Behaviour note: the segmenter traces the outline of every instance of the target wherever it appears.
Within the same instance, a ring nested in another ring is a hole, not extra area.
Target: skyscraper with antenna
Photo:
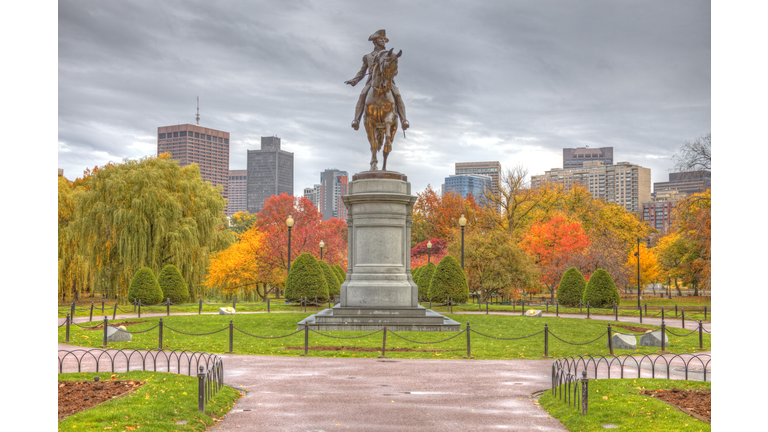
[[[158,127],[158,154],[167,153],[183,167],[194,163],[198,165],[203,180],[210,183],[214,186],[222,186],[221,194],[224,198],[228,198],[229,180],[229,157],[230,133],[222,131],[199,126],[200,115],[199,110],[199,96],[197,96],[197,104],[196,125],[186,124]]]

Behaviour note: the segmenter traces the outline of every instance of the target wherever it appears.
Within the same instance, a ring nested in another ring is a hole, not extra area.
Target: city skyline
[[[360,88],[343,84],[359,70],[361,57],[374,48],[367,36],[386,28],[389,48],[403,51],[396,80],[408,111],[411,128],[396,137],[387,167],[407,175],[415,193],[430,185],[436,190],[455,162],[498,160],[505,169],[522,163],[532,175],[561,166],[563,147],[614,147],[615,159],[651,168],[654,182],[662,181],[672,168],[672,157],[683,143],[711,132],[711,7],[707,2],[646,3],[584,2],[456,2],[449,8],[394,2],[392,7],[372,13],[372,6],[349,2],[285,4],[271,2],[218,4],[191,1],[187,3],[95,2],[61,2],[58,20],[58,163],[68,177],[78,177],[86,168],[154,154],[156,125],[194,124],[199,95],[201,126],[231,132],[230,168],[245,168],[248,149],[257,149],[261,136],[280,135],[285,149],[296,154],[295,185],[314,185],[317,172],[329,166],[344,167],[351,175],[368,169],[368,145],[364,131],[349,127]]]

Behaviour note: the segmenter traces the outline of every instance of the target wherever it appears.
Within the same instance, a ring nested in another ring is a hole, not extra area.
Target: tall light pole
[[[431,251],[432,245],[431,241],[428,241],[427,245],[428,253],[428,264],[431,263]]]
[[[638,295],[638,308],[642,307],[641,306],[640,291],[641,287],[640,274],[640,238],[637,238],[637,253],[636,251],[634,255],[637,257],[637,273]]]
[[[461,228],[461,267],[463,271],[464,269],[464,232],[467,221],[463,214],[462,214],[459,220],[459,224]]]
[[[286,220],[286,225],[288,228],[288,264],[287,269],[288,267],[288,272],[290,272],[291,260],[291,234],[292,228],[294,224],[294,220],[290,214]]]
[[[325,245],[322,239],[319,243],[320,251],[320,260],[324,259],[323,258],[323,249]]]

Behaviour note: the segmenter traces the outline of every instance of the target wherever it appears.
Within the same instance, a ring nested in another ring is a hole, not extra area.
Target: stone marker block
[[[537,310],[531,309],[527,311],[526,310],[525,316],[528,317],[542,317],[542,312],[541,310]]]
[[[621,334],[615,333],[617,334],[613,334],[611,338],[614,349],[622,349],[637,350],[637,341],[635,335],[629,335]],[[608,345],[608,341],[606,341],[606,348]]]
[[[107,342],[128,342],[132,341],[132,335],[128,332],[123,329],[118,328],[111,326],[107,326]]]
[[[640,337],[639,344],[640,346],[649,347],[661,347],[661,330],[656,330],[658,331],[649,332]],[[665,347],[669,346],[669,340],[667,335],[665,333],[664,338]]]
[[[220,315],[233,315],[237,312],[236,311],[234,308],[230,307],[220,307],[219,312]]]

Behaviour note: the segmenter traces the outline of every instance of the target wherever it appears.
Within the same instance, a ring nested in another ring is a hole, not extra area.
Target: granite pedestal
[[[355,174],[348,184],[348,195],[341,197],[347,209],[348,241],[348,268],[346,280],[341,286],[341,302],[330,309],[326,309],[299,322],[300,330],[306,324],[313,330],[376,330],[385,326],[392,331],[460,331],[460,324],[418,304],[418,286],[413,282],[410,272],[411,209],[416,200],[405,175],[390,171],[371,171]]]

